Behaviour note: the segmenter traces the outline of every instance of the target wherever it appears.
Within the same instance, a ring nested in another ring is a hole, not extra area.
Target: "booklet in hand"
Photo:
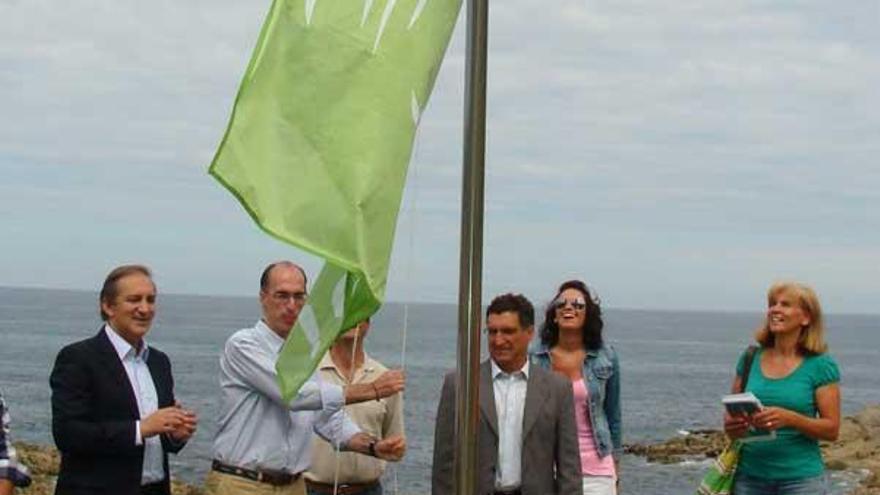
[[[759,399],[751,392],[727,395],[722,398],[722,402],[728,413],[735,416],[740,415],[750,416],[763,408]],[[775,430],[762,429],[750,427],[748,435],[740,440],[745,443],[756,441],[762,441],[771,440],[776,438],[776,434]]]

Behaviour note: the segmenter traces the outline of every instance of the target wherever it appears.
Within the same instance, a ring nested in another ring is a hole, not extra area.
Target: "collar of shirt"
[[[521,369],[512,373],[508,373],[504,371],[496,364],[494,360],[490,359],[491,367],[491,374],[493,381],[498,379],[500,375],[501,376],[505,376],[516,377],[521,376],[527,380],[528,378],[530,361],[527,356],[526,361]]]
[[[318,366],[318,370],[333,370],[344,382],[357,383],[359,378],[374,372],[377,368],[377,363],[364,351],[364,358],[363,365],[359,368],[355,370],[353,379],[349,380],[350,377],[345,377],[332,359],[329,349],[323,357]]]
[[[256,333],[276,354],[279,353],[285,341],[261,319],[255,324]]]
[[[145,363],[148,359],[149,347],[144,339],[141,342],[141,349],[138,351],[115,331],[109,323],[106,323],[104,329],[120,360],[120,361],[124,361],[129,355],[133,358],[138,359],[142,359]]]

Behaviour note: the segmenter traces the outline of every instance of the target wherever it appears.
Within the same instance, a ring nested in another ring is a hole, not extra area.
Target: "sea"
[[[629,443],[658,442],[690,430],[721,427],[720,398],[730,387],[735,362],[761,321],[761,312],[679,311],[612,309],[605,309],[605,339],[614,345],[621,359],[624,442]],[[10,408],[14,439],[52,445],[49,376],[57,352],[66,344],[95,335],[101,324],[93,292],[0,287],[0,388]],[[457,310],[453,304],[388,304],[375,316],[366,344],[369,353],[390,367],[406,367],[405,418],[408,449],[405,458],[387,471],[385,481],[387,494],[429,494],[434,422],[443,375],[455,367]],[[200,415],[200,429],[179,456],[172,456],[172,474],[183,481],[200,484],[209,468],[217,411],[219,355],[226,338],[238,329],[254,325],[260,315],[257,298],[161,294],[156,320],[147,340],[168,354],[172,362],[177,398]],[[877,363],[880,356],[880,315],[833,315],[827,317],[827,341],[841,369],[843,414],[854,414],[867,404],[880,402],[880,381],[877,377]],[[707,460],[665,465],[647,463],[643,458],[625,455],[621,467],[621,494],[644,495],[692,494],[707,465]],[[831,477],[835,495],[849,493],[863,472],[832,472]]]

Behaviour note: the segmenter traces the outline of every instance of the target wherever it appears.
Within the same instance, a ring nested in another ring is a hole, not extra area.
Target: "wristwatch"
[[[371,438],[368,445],[368,449],[369,455],[373,456],[374,457],[378,457],[375,448],[377,443],[377,439],[375,438]]]

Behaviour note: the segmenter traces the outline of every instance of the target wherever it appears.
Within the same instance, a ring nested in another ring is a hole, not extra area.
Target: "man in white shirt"
[[[177,453],[196,430],[197,415],[180,407],[174,396],[170,361],[166,355],[146,343],[145,339],[155,315],[157,293],[149,269],[141,265],[125,265],[112,270],[105,280],[99,298],[100,314],[105,323],[96,336],[67,346],[59,352],[50,379],[52,391],[53,435],[61,455],[61,465],[55,495],[170,495],[170,480],[167,453]]]
[[[344,404],[381,399],[400,392],[405,387],[402,371],[388,371],[369,384],[353,384],[345,388],[321,381],[315,374],[308,380],[290,403],[283,401],[277,382],[275,363],[284,341],[295,324],[307,299],[306,276],[301,267],[287,260],[268,265],[260,278],[260,300],[263,317],[253,327],[240,330],[231,336],[226,343],[220,362],[221,403],[212,469],[206,480],[206,488],[215,495],[261,494],[288,495],[306,495],[302,473],[308,468],[311,457],[311,435],[315,432],[341,449],[392,461],[400,460],[405,450],[405,441],[400,435],[379,439],[361,431],[343,411]]]
[[[571,385],[564,379],[529,362],[528,345],[534,333],[534,308],[522,294],[504,294],[493,299],[487,309],[486,333],[490,359],[481,364],[479,389],[480,425],[478,432],[478,493],[501,495],[543,495],[554,494],[577,495],[583,492]],[[432,488],[433,495],[449,495],[454,493],[453,462],[456,373],[449,373],[444,382],[436,420]]]

